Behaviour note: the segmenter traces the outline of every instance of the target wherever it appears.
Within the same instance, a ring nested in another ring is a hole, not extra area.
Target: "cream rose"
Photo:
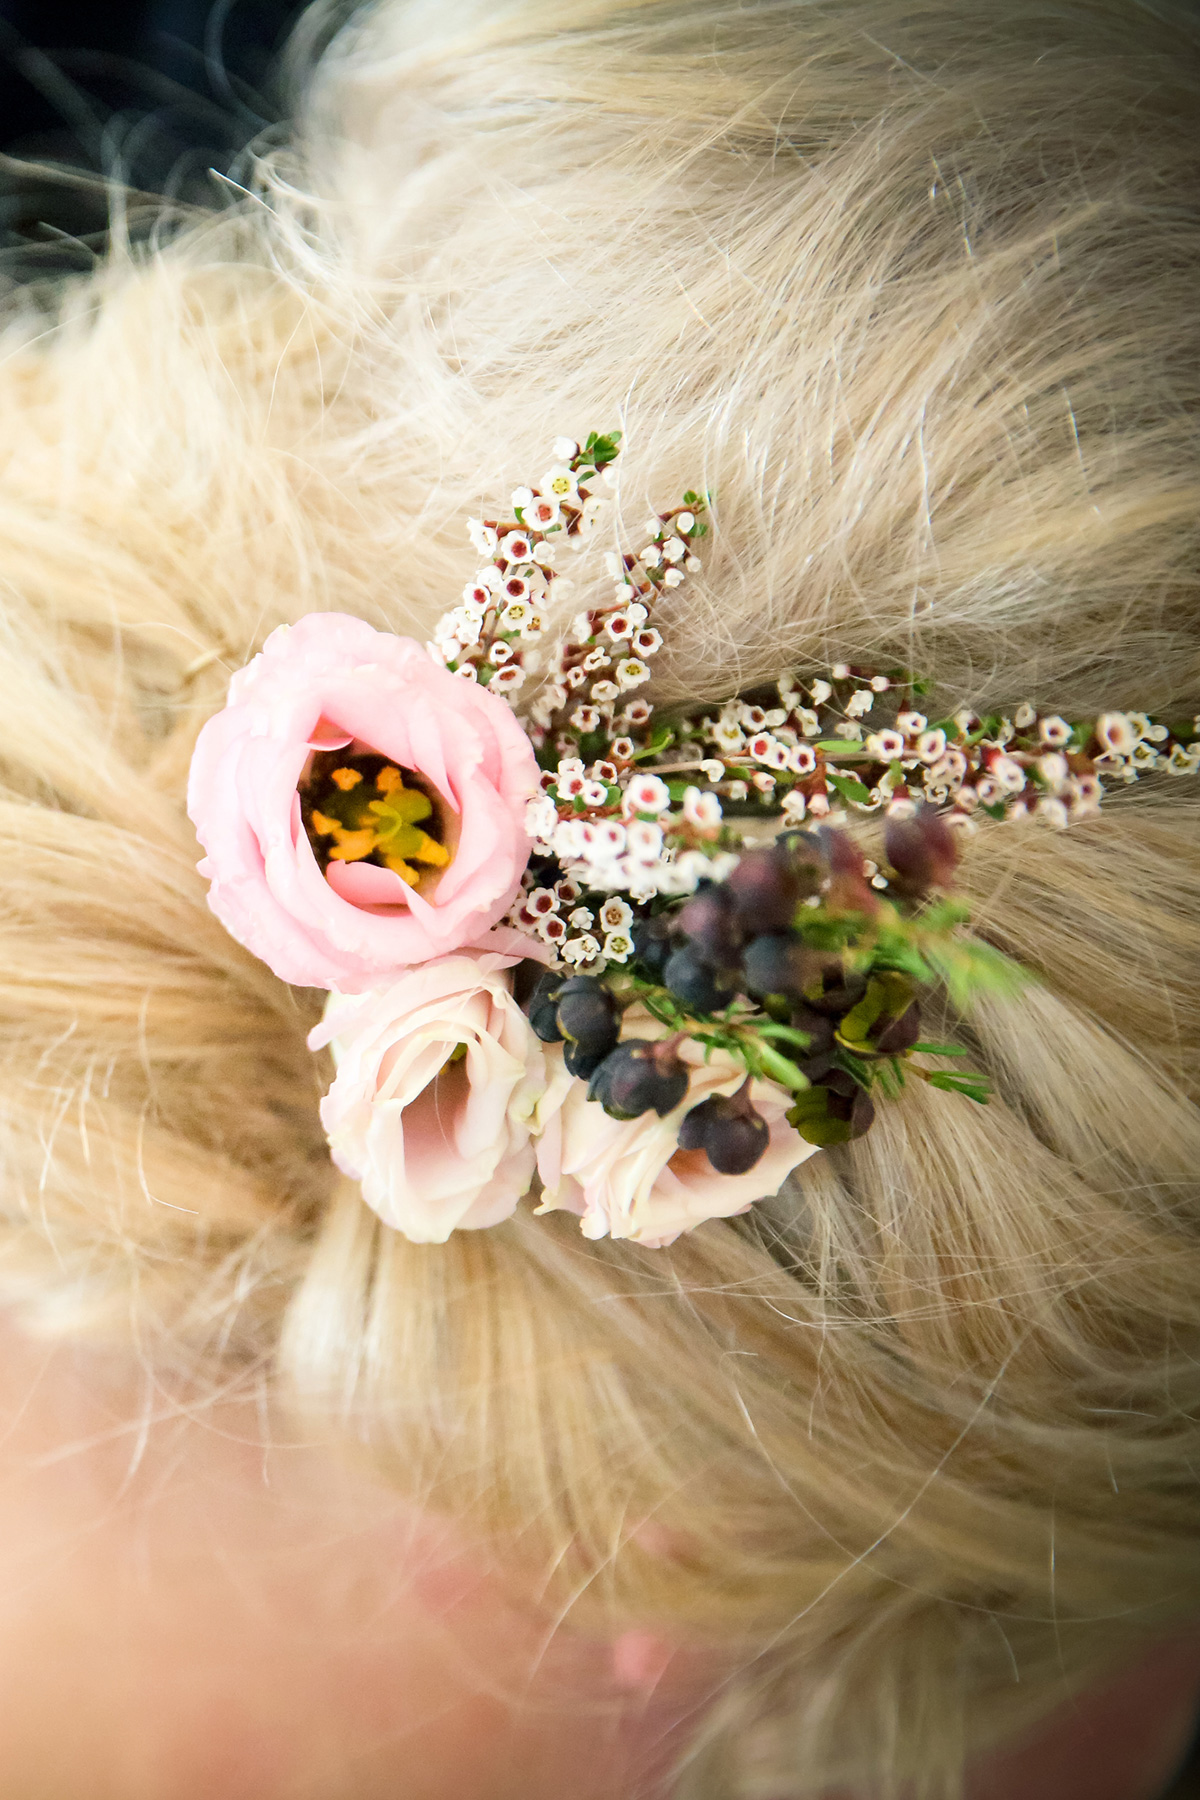
[[[676,1142],[684,1114],[712,1095],[732,1095],[745,1081],[745,1069],[724,1051],[714,1051],[706,1064],[703,1046],[685,1040],[678,1054],[694,1068],[684,1101],[662,1119],[652,1111],[631,1122],[611,1119],[597,1102],[587,1100],[587,1084],[569,1080],[560,1104],[548,1111],[537,1145],[537,1163],[544,1194],[538,1211],[565,1209],[581,1215],[584,1236],[624,1238],[657,1248],[710,1219],[744,1213],[755,1201],[777,1192],[791,1170],[816,1152],[785,1120],[791,1097],[773,1082],[756,1081],[750,1090],[753,1103],[770,1128],[769,1146],[752,1170],[739,1176],[717,1174],[703,1151],[683,1151]],[[664,1029],[638,1006],[625,1014],[623,1036],[652,1038],[664,1035]],[[560,1067],[563,1053],[555,1047],[551,1054]]]
[[[453,1230],[490,1227],[509,1217],[530,1185],[536,1161],[531,1137],[573,1084],[561,1063],[550,1058],[510,993],[507,972],[515,959],[495,954],[456,954],[422,965],[361,996],[331,995],[322,1021],[309,1036],[310,1049],[331,1046],[338,1073],[320,1108],[335,1164],[362,1185],[363,1197],[384,1222],[415,1242],[444,1242]]]

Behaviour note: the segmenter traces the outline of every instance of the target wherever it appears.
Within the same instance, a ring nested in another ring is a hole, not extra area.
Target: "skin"
[[[0,1344],[0,1692],[0,1800],[414,1800],[667,1800],[670,1768],[720,1672],[639,1632],[608,1645],[551,1626],[470,1560],[446,1528],[409,1510],[372,1477],[318,1447],[268,1441],[259,1411],[248,1401],[209,1403],[189,1416],[157,1394],[158,1422],[142,1433],[129,1423],[145,1411],[146,1382],[112,1357],[36,1344],[9,1325]],[[1165,1647],[1150,1663],[1065,1713],[1033,1743],[979,1772],[969,1800],[1153,1800],[1181,1756],[1200,1694],[1200,1642]]]

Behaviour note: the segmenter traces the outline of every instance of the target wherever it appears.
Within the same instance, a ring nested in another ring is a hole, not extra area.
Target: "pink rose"
[[[320,1108],[336,1166],[361,1184],[365,1200],[385,1222],[416,1242],[444,1242],[453,1230],[486,1228],[508,1218],[530,1186],[536,1162],[531,1139],[572,1083],[560,1061],[555,1068],[511,994],[506,973],[514,959],[490,954],[450,956],[412,969],[381,988],[359,996],[330,995],[323,1021],[309,1034],[310,1049],[332,1045],[337,1075]]]
[[[732,1095],[745,1081],[745,1068],[724,1051],[714,1050],[706,1064],[703,1046],[685,1040],[678,1054],[695,1066],[684,1101],[663,1119],[652,1111],[633,1121],[611,1119],[597,1102],[587,1100],[587,1083],[572,1080],[561,1104],[547,1119],[537,1146],[538,1170],[544,1192],[539,1211],[566,1209],[582,1215],[582,1232],[588,1238],[625,1238],[658,1248],[707,1220],[744,1212],[757,1200],[776,1193],[792,1170],[816,1151],[784,1119],[791,1097],[773,1082],[755,1081],[750,1090],[753,1104],[771,1128],[768,1147],[752,1171],[738,1176],[717,1174],[703,1151],[681,1151],[676,1140],[683,1117],[690,1109],[714,1094]],[[665,1030],[637,1005],[625,1013],[624,1036],[661,1037]]]
[[[524,827],[525,803],[540,788],[530,741],[506,702],[436,665],[419,645],[342,614],[311,614],[272,633],[261,653],[232,679],[227,707],[206,723],[195,746],[187,806],[207,855],[198,868],[211,882],[209,904],[229,931],[287,982],[357,991],[394,971],[480,941],[514,899],[531,848]],[[497,935],[496,948],[513,947]]]

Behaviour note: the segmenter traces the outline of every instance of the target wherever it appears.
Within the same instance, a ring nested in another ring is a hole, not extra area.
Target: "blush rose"
[[[227,706],[203,726],[192,761],[187,807],[207,856],[198,867],[210,882],[209,904],[230,933],[288,982],[358,991],[397,970],[481,941],[510,906],[529,856],[524,806],[540,788],[531,744],[507,702],[437,666],[415,641],[384,633],[347,614],[311,614],[272,633],[261,651],[231,682]],[[348,747],[375,752],[418,777],[440,806],[452,855],[420,893],[390,870],[365,862],[332,862],[324,875],[304,829],[298,787],[313,751]]]
[[[511,995],[506,972],[515,959],[487,954],[452,955],[413,969],[371,992],[356,996],[331,994],[323,1020],[309,1036],[310,1049],[332,1047],[337,1073],[320,1109],[334,1161],[344,1173],[361,1183],[365,1200],[383,1221],[417,1243],[443,1243],[453,1230],[487,1228],[508,1218],[530,1186],[536,1162],[532,1136],[557,1108],[572,1082],[559,1059],[555,1066]]]
[[[598,1103],[587,1099],[587,1084],[571,1080],[560,1105],[548,1116],[537,1146],[538,1170],[544,1193],[539,1211],[566,1209],[581,1215],[584,1236],[626,1238],[651,1247],[662,1247],[705,1221],[744,1212],[756,1201],[776,1193],[790,1172],[816,1151],[785,1120],[791,1097],[773,1082],[754,1081],[750,1091],[753,1104],[769,1126],[768,1148],[751,1171],[737,1176],[717,1174],[703,1151],[683,1151],[676,1142],[684,1115],[711,1095],[732,1095],[745,1080],[745,1068],[725,1051],[714,1050],[706,1063],[703,1046],[686,1040],[678,1053],[693,1066],[687,1094],[680,1105],[661,1119],[653,1110],[630,1122],[610,1118]],[[649,1038],[663,1036],[664,1029],[637,1005],[626,1013],[623,1036]],[[555,1047],[554,1055],[561,1064],[562,1052]]]

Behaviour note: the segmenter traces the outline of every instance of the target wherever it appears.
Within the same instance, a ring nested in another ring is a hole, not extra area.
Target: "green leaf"
[[[656,728],[645,748],[636,752],[633,760],[640,761],[658,754],[675,743],[675,733],[672,727],[664,723]]]
[[[990,1089],[984,1077],[961,1076],[943,1072],[936,1072],[926,1077],[928,1084],[943,1091],[957,1092],[981,1105],[987,1104],[990,1096]]]
[[[910,1053],[947,1056],[952,1057],[962,1057],[968,1054],[967,1050],[959,1046],[922,1042],[912,1045]]]
[[[836,753],[844,755],[856,749],[862,749],[864,745],[858,740],[849,740],[841,737],[829,739],[818,739],[814,747],[823,751]]]
[[[761,1043],[755,1046],[755,1053],[765,1073],[791,1090],[798,1092],[809,1088],[808,1080],[794,1062],[773,1049],[769,1044]]]
[[[856,778],[830,770],[827,774],[827,781],[848,803],[867,804],[870,799],[870,791],[866,785]]]
[[[760,1036],[792,1044],[801,1049],[808,1049],[811,1045],[811,1034],[805,1032],[789,1025],[770,1020],[756,1021],[752,1024],[754,1031]]]

